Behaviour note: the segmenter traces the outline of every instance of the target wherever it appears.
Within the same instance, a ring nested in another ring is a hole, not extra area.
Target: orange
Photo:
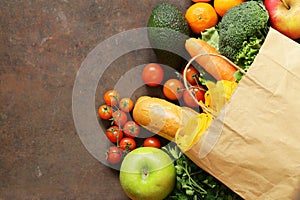
[[[214,7],[216,11],[219,16],[223,17],[227,11],[231,8],[240,4],[243,2],[245,2],[245,0],[214,0]]]
[[[185,14],[185,17],[191,29],[194,33],[199,34],[206,29],[213,27],[218,23],[218,17],[216,12],[214,8],[208,3],[199,2],[192,5],[188,8]]]

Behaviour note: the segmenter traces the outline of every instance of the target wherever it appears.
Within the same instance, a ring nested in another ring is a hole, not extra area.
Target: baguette
[[[186,107],[182,107],[167,101],[163,99],[153,97],[145,96],[141,96],[137,101],[133,110],[133,119],[140,125],[146,129],[163,137],[171,141],[173,141],[176,133],[179,128],[187,123],[188,119],[193,116],[200,114],[193,109]]]

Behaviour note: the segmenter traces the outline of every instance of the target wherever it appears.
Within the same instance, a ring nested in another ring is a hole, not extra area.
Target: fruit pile
[[[249,0],[191,0],[195,3],[187,9],[185,16],[188,23],[190,27],[194,33],[199,34],[209,28],[216,26],[218,22],[218,17],[224,17],[227,11],[234,7],[239,5],[244,2]],[[270,24],[272,27],[288,37],[292,39],[300,39],[299,24],[300,17],[299,13],[300,9],[300,5],[298,1],[276,0],[256,0],[259,2],[265,7],[268,13],[270,20]]]
[[[183,14],[176,6],[166,3],[161,3],[153,9],[147,25],[151,28],[168,28],[161,31],[149,28],[148,37],[157,57],[157,63],[150,63],[145,65],[140,75],[148,91],[154,88],[159,88],[163,98],[143,98],[143,109],[137,109],[138,99],[135,103],[131,97],[120,97],[118,91],[111,89],[104,94],[104,104],[99,106],[98,113],[101,120],[111,122],[106,131],[106,135],[111,144],[108,148],[106,160],[112,165],[120,164],[120,181],[125,193],[133,199],[240,199],[240,197],[214,178],[193,164],[189,158],[181,154],[190,149],[199,139],[231,96],[243,75],[249,68],[264,41],[270,26],[275,28],[293,39],[300,38],[297,31],[293,31],[292,35],[280,29],[274,16],[274,8],[281,2],[274,0],[257,1],[243,0],[192,0],[191,6]],[[190,61],[187,65],[180,62],[177,56],[169,52],[163,51],[164,47],[168,49],[182,49],[188,54]],[[145,113],[143,117],[155,119],[154,126],[147,130],[143,120],[134,120],[134,110]],[[165,137],[157,133],[149,134],[148,130],[162,129],[161,125],[170,130],[177,129]],[[170,72],[166,70],[165,65],[161,58],[170,61],[168,65],[174,69],[175,73],[168,77]],[[175,141],[175,148],[165,148],[164,143],[165,139]],[[184,34],[189,38],[182,38],[167,32],[171,30]],[[282,0],[284,6],[289,6],[286,1]],[[170,157],[177,160],[171,164]],[[148,187],[153,187],[153,192],[149,191]],[[185,108],[195,111],[195,113],[191,112]],[[144,137],[139,137],[145,131]],[[169,184],[163,184],[165,179]],[[200,175],[194,177],[194,173]],[[129,186],[134,183],[134,187]],[[164,154],[168,153],[169,157]]]

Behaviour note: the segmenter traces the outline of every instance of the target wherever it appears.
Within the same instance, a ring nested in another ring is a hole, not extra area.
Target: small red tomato
[[[146,147],[150,147],[161,148],[161,143],[159,139],[154,137],[150,137],[146,139],[145,139],[143,143],[143,146]]]
[[[120,98],[120,94],[115,90],[108,90],[104,95],[104,101],[107,105],[112,106],[118,105]]]
[[[119,103],[119,107],[122,111],[127,112],[129,112],[133,109],[134,105],[133,101],[129,98],[122,98]]]
[[[117,110],[113,112],[112,115],[113,120],[115,125],[122,126],[127,122],[128,118],[126,113],[120,110]]]
[[[120,148],[124,150],[131,151],[136,148],[136,143],[134,139],[132,138],[126,137],[122,139],[119,144]]]
[[[137,137],[140,133],[140,127],[136,122],[132,121],[127,121],[129,122],[126,122],[123,128],[124,134],[128,137]]]
[[[163,92],[166,98],[167,98],[171,100],[177,100],[181,98],[183,93],[183,89],[184,87],[182,83],[177,79],[168,79],[170,80],[166,81],[163,87]]]
[[[106,131],[106,135],[109,140],[113,143],[115,143],[119,141],[123,138],[123,131],[117,126],[113,126],[109,127]]]
[[[107,153],[107,157],[106,158],[109,163],[113,164],[117,164],[121,162],[122,158],[122,154],[120,150],[116,151],[111,151],[111,150]]]
[[[111,152],[118,153],[122,155],[123,153],[123,149],[120,148],[116,146],[113,146],[109,147],[109,152]]]
[[[159,86],[162,81],[164,77],[164,72],[162,68],[159,64],[153,63],[148,63],[144,68],[142,74],[142,78],[145,84],[149,86]]]
[[[204,91],[203,87],[190,87],[189,90],[199,103],[200,100],[202,100],[203,103],[204,101],[205,89]],[[186,105],[192,107],[197,107],[199,106],[192,97],[186,89],[183,94],[183,99]]]
[[[186,71],[186,80],[192,85],[197,85],[197,81],[199,77],[199,73],[200,74],[198,70],[193,66],[189,66]],[[182,70],[182,74],[183,76],[183,72]]]
[[[112,108],[109,106],[105,104],[104,104],[100,106],[98,110],[98,114],[101,119],[107,120],[111,118],[112,116]]]

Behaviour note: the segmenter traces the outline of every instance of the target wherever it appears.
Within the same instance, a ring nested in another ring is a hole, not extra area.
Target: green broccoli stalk
[[[253,1],[248,1],[234,7],[227,12],[222,19],[219,25],[219,50],[221,54],[225,56],[231,60],[240,67],[245,70],[249,68],[258,53],[260,48],[264,41],[269,30],[268,21],[269,17],[268,13],[261,2]],[[241,74],[239,72],[236,77],[238,81],[241,77]]]
[[[263,44],[265,37],[257,38],[259,37],[252,37],[249,39],[249,43],[248,41],[244,41],[242,49],[238,53],[235,58],[235,59],[234,63],[241,67],[245,71],[247,71],[253,62],[260,49],[262,44]],[[236,74],[235,72],[235,79],[238,81],[242,78],[243,74],[239,71],[238,70]]]

